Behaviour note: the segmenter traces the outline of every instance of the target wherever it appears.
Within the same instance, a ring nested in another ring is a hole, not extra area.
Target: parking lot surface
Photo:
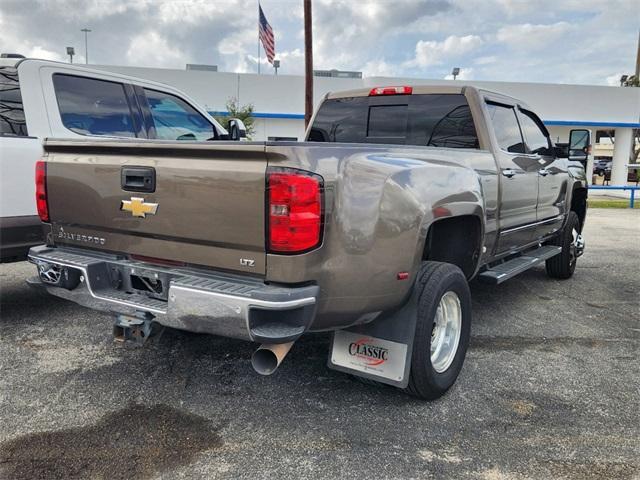
[[[432,403],[416,400],[393,389],[368,386],[326,368],[329,335],[307,335],[296,344],[279,370],[272,377],[259,377],[248,362],[255,345],[233,340],[168,330],[141,349],[113,343],[111,316],[92,312],[57,298],[40,296],[23,281],[35,271],[27,262],[0,266],[0,479],[72,478],[474,478],[494,480],[528,478],[640,479],[640,211],[591,209],[586,223],[587,248],[571,281],[550,280],[540,266],[497,287],[473,284],[474,314],[471,345],[459,381],[445,397]]]

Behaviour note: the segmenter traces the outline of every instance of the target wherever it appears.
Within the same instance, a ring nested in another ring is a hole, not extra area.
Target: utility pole
[[[311,0],[303,0],[304,4],[304,30],[305,52],[305,128],[309,125],[313,111],[313,61],[312,38],[312,9]]]
[[[83,28],[82,30],[81,28],[81,32],[84,32],[85,38],[85,63],[87,64],[89,63],[88,60],[89,59],[88,54],[88,33],[92,31],[92,30],[87,28]]]

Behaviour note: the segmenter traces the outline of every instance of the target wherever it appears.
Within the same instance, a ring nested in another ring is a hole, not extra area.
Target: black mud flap
[[[369,323],[352,327],[334,332],[328,364],[329,368],[397,387],[404,388],[408,385],[417,316],[417,289],[413,289],[413,293],[403,307],[392,313],[382,315]]]

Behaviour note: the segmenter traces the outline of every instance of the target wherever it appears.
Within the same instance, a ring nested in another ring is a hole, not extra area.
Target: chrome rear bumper
[[[295,340],[308,329],[314,317],[319,289],[317,286],[289,287],[266,285],[259,279],[179,267],[167,267],[130,260],[115,256],[86,250],[40,246],[30,249],[29,260],[41,268],[69,269],[81,272],[78,285],[57,286],[46,281],[48,277],[39,275],[28,280],[29,285],[45,289],[51,294],[93,309],[118,314],[133,315],[137,312],[147,312],[161,325],[194,332],[213,334],[258,342],[281,343]],[[150,279],[160,285],[157,292],[143,291],[132,280],[136,278]]]

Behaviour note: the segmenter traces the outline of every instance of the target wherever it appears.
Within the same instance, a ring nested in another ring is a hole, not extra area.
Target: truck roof
[[[410,89],[410,93],[405,93],[400,90],[396,94],[411,95],[438,94],[463,94],[468,90],[472,90],[483,96],[487,95],[491,96],[493,100],[519,106],[530,111],[530,107],[526,103],[519,99],[500,92],[478,87],[474,85],[456,82],[455,85],[447,83],[433,85],[415,84],[393,85],[382,85],[342,91],[330,92],[325,96],[325,99],[334,99],[360,97],[366,97],[372,95],[374,89],[396,88],[397,89]]]
[[[518,99],[497,91],[482,89],[470,84],[458,83],[454,85],[447,83],[436,85],[410,84],[396,85],[382,85],[342,91],[331,92],[327,94],[327,99],[347,98],[356,97],[362,97],[369,96],[373,89],[383,88],[405,88],[409,87],[411,90],[411,95],[429,94],[460,94],[469,89],[475,90],[479,92],[488,93],[510,99],[515,103],[522,104],[524,103]]]
[[[30,62],[28,63],[36,62],[43,65],[61,66],[65,68],[93,74],[98,76],[107,75],[129,81],[133,81],[151,86],[155,85],[164,89],[178,92],[184,96],[185,94],[174,87],[168,84],[147,79],[101,69],[93,69],[90,65],[72,64],[65,62],[33,58],[0,58],[0,67],[13,67],[18,68],[23,63]]]

